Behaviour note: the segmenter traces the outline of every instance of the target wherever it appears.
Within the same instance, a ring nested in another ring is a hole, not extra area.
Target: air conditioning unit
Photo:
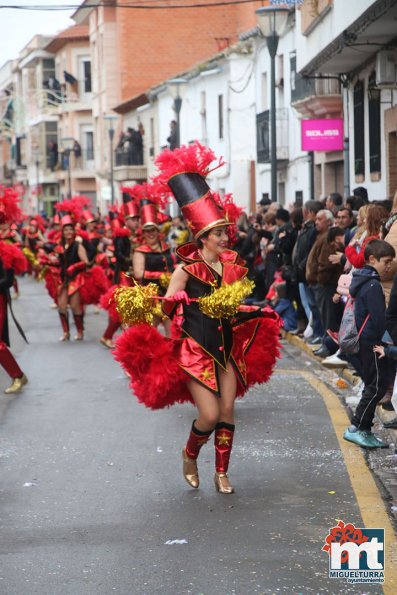
[[[379,52],[376,57],[376,86],[381,87],[397,87],[397,49],[393,49],[389,50],[383,50]]]

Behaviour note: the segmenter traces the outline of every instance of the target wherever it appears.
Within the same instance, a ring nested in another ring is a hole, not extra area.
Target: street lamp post
[[[172,97],[174,101],[173,108],[176,114],[177,130],[176,143],[176,147],[180,148],[180,115],[182,104],[184,92],[187,84],[187,80],[183,78],[176,78],[170,79],[167,83],[169,92]]]
[[[65,154],[67,158],[68,184],[68,198],[70,199],[72,196],[71,170],[71,165],[70,156],[73,149],[74,144],[75,140],[73,137],[65,137],[60,140],[62,145],[64,156]]]
[[[113,146],[113,142],[115,130],[113,125],[116,120],[117,122],[118,116],[113,114],[104,115],[104,119],[108,124],[108,130],[110,149],[110,175],[111,197],[111,205],[113,206],[115,202],[114,183],[114,163]]]
[[[289,8],[267,6],[256,10],[258,25],[263,36],[266,40],[271,62],[270,101],[270,120],[271,136],[270,140],[271,146],[271,200],[277,202],[278,195],[277,190],[277,146],[276,123],[276,99],[275,76],[275,61],[279,39],[283,32],[287,23]]]
[[[36,191],[38,207],[38,211],[40,211],[40,206],[39,185],[39,176],[40,154],[40,150],[38,146],[34,144],[33,149],[33,157],[36,169]]]

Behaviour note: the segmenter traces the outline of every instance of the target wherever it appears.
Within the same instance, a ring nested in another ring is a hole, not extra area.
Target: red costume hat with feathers
[[[220,199],[216,200],[204,178],[211,172],[224,164],[221,157],[214,168],[210,169],[210,164],[217,159],[213,151],[197,142],[189,146],[184,146],[174,150],[165,149],[156,159],[156,164],[161,173],[156,178],[156,183],[164,185],[172,191],[193,234],[196,239],[204,233],[217,226],[231,225],[226,211]]]

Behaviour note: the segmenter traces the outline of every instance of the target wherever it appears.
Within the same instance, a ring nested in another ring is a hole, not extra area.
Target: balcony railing
[[[271,128],[270,123],[270,111],[266,110],[256,116],[257,130],[257,163],[270,163],[271,159],[270,132]],[[277,147],[277,160],[288,160],[289,153],[288,130],[288,110],[285,108],[276,109],[276,125]]]
[[[138,165],[141,166],[144,164],[143,154],[143,150],[139,150],[131,146],[131,147],[120,149],[116,149],[115,154],[115,166],[118,167]]]
[[[33,118],[38,116],[41,114],[56,114],[63,106],[70,105],[87,102],[87,96],[81,96],[77,93],[67,92],[62,90],[38,89],[33,89],[28,93],[27,102],[27,111],[28,117]]]
[[[88,149],[82,150],[80,154],[75,154],[72,150],[69,156],[66,152],[59,152],[59,169],[64,171],[68,170],[68,161],[70,158],[70,166],[71,172],[78,170],[80,171],[83,170],[91,171],[95,169],[94,153],[94,149]]]
[[[291,90],[291,102],[292,104],[309,98],[315,96],[319,97],[324,96],[337,95],[341,95],[341,85],[340,81],[334,78],[311,78],[305,77],[298,73],[295,74],[294,84]]]

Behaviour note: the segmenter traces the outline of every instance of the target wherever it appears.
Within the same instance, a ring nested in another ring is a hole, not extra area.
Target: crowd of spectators
[[[269,304],[283,317],[285,330],[301,336],[328,367],[344,367],[352,364],[358,375],[362,375],[359,358],[341,353],[338,346],[337,337],[349,291],[353,272],[368,267],[369,246],[376,240],[384,240],[397,251],[397,191],[394,200],[370,201],[365,188],[355,188],[353,195],[344,200],[340,194],[332,193],[323,200],[309,200],[301,206],[294,205],[287,209],[264,198],[257,206],[257,212],[253,217],[241,216],[238,225],[238,238],[235,248],[246,261],[249,269],[249,275],[255,282],[255,291],[251,299],[252,303]],[[393,259],[390,270],[384,271],[381,280],[386,307],[389,301],[394,276],[397,271],[397,259]],[[391,389],[384,399],[384,407],[390,408]],[[394,368],[389,380],[389,389],[393,388]],[[395,300],[397,321],[397,280]]]

